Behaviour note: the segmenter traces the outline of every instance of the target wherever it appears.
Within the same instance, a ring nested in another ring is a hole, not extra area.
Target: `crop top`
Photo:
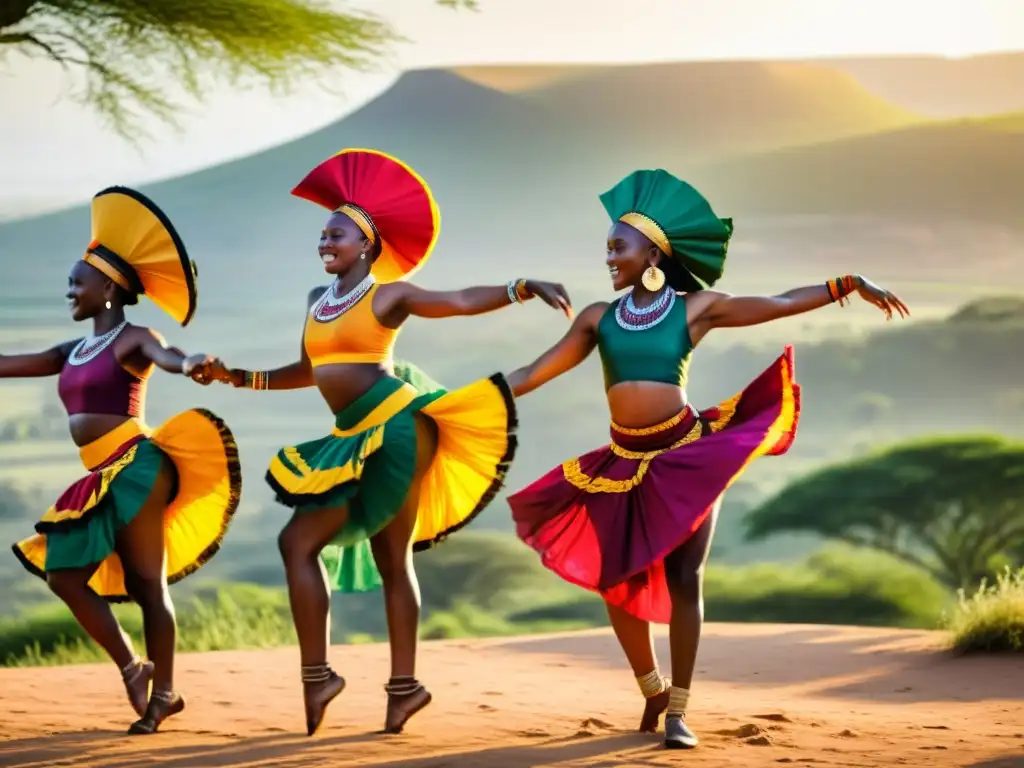
[[[383,326],[373,314],[372,301],[380,284],[374,284],[356,303],[335,318],[325,321],[318,319],[316,312],[321,300],[315,303],[308,314],[304,334],[305,351],[313,367],[342,363],[381,363],[391,360],[399,329],[390,329]]]
[[[99,414],[123,416],[130,418],[141,418],[144,407],[148,375],[138,376],[126,370],[117,359],[113,342],[109,344],[92,359],[77,365],[70,363],[71,355],[65,363],[58,378],[58,394],[69,416],[80,414]]]
[[[686,302],[680,295],[662,321],[645,330],[626,330],[619,325],[615,316],[616,307],[625,297],[612,302],[599,320],[597,329],[598,345],[603,371],[606,391],[618,383],[633,381],[647,381],[665,383],[686,388],[688,368],[693,349],[687,322]]]

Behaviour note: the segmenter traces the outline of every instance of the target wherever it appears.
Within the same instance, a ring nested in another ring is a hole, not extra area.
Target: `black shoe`
[[[694,748],[698,745],[699,741],[695,734],[688,728],[682,717],[676,716],[667,716],[665,720],[665,732],[664,747],[670,749],[690,749]]]

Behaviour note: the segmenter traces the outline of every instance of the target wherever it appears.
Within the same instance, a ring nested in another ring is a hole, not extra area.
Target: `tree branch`
[[[133,142],[148,135],[142,127],[142,113],[149,113],[173,128],[179,127],[176,117],[180,106],[163,88],[169,74],[191,97],[201,101],[206,94],[207,74],[236,86],[255,82],[277,93],[286,93],[312,78],[341,69],[368,71],[393,43],[404,40],[388,23],[369,13],[335,11],[316,0],[50,0],[17,0],[12,11],[12,0],[4,0],[0,8],[0,45],[32,54],[33,50],[84,77],[73,97],[93,107],[116,132]],[[451,8],[476,8],[475,0],[436,0]]]

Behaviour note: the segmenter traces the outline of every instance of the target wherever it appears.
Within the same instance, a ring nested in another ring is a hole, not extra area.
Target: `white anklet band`
[[[635,677],[642,694],[646,699],[660,694],[666,689],[667,685],[665,678],[662,677],[658,669],[657,668],[644,675]]]
[[[681,717],[685,714],[688,704],[690,696],[690,690],[674,686],[670,687],[669,703],[666,712],[666,717]]]

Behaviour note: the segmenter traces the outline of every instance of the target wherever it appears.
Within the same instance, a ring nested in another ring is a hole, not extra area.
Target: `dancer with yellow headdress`
[[[316,386],[335,416],[334,430],[325,437],[281,449],[271,464],[266,478],[280,501],[296,510],[279,537],[300,649],[308,734],[320,727],[327,705],[346,685],[327,663],[329,590],[362,591],[383,585],[392,654],[385,731],[400,732],[408,719],[430,702],[430,695],[414,674],[420,600],[410,554],[433,545],[467,524],[487,506],[499,489],[514,454],[516,417],[511,392],[500,374],[448,392],[408,364],[395,364],[392,351],[400,328],[408,317],[440,318],[482,314],[538,297],[571,315],[569,300],[561,286],[530,280],[512,280],[506,285],[437,292],[421,289],[404,281],[426,263],[439,233],[439,213],[429,187],[411,168],[385,153],[356,149],[341,151],[312,170],[292,192],[331,211],[320,236],[319,255],[333,283],[310,293],[298,362],[271,371],[221,370],[214,375],[237,386],[261,390],[282,390]]]
[[[75,322],[92,320],[93,334],[35,354],[0,356],[0,378],[58,376],[58,392],[69,416],[70,430],[87,473],[63,493],[36,524],[37,534],[14,545],[14,553],[31,573],[43,577],[85,630],[119,665],[131,704],[141,718],[130,727],[131,733],[154,733],[165,718],[183,710],[185,700],[172,688],[176,625],[168,587],[199,568],[217,552],[240,499],[241,477],[236,445],[228,427],[212,413],[199,409],[182,412],[153,430],[144,423],[146,384],[155,367],[209,384],[210,358],[203,354],[189,356],[167,345],[155,331],[127,323],[124,309],[145,295],[184,327],[196,311],[196,270],[172,224],[150,199],[131,189],[113,186],[98,193],[92,200],[92,242],[70,271],[67,299]],[[107,603],[136,601],[142,609],[148,662],[136,655]]]
[[[685,388],[692,351],[711,329],[755,325],[821,308],[856,293],[887,313],[908,313],[901,300],[862,277],[850,275],[768,297],[736,297],[710,289],[722,275],[733,221],[719,218],[697,190],[663,170],[634,172],[600,197],[613,224],[607,240],[607,264],[615,291],[631,290],[615,301],[595,303],[581,312],[563,339],[531,364],[509,374],[508,382],[517,397],[534,390],[581,363],[596,347],[600,354],[612,423],[610,444],[568,461],[508,498],[518,535],[541,556],[543,564],[568,581],[602,595],[611,623],[647,702],[639,729],[652,733],[666,709],[666,748],[696,747],[697,739],[684,721],[702,622],[702,576],[722,495],[755,457],[786,453],[795,436],[799,413],[799,387],[795,381],[791,347],[739,394],[713,408],[698,412],[687,400]],[[659,673],[649,623],[669,623],[672,672],[671,683]]]

